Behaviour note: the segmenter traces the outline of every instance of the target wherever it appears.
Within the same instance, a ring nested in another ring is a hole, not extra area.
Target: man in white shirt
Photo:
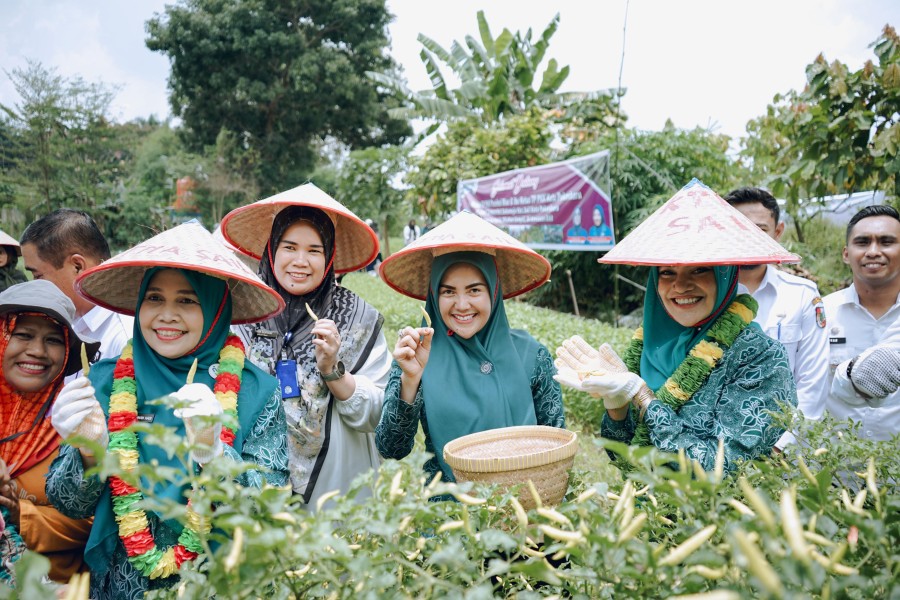
[[[838,420],[851,419],[861,424],[859,435],[866,439],[886,440],[900,431],[900,390],[880,397],[873,397],[864,390],[873,391],[874,363],[870,364],[871,354],[865,351],[885,339],[894,340],[892,332],[900,318],[900,215],[893,207],[878,205],[864,208],[851,219],[847,229],[846,244],[843,251],[843,261],[850,266],[854,278],[851,286],[825,297],[825,304],[829,317],[830,362],[833,379],[825,408]],[[854,374],[855,365],[854,356],[863,361],[862,370]],[[886,362],[877,364],[891,366],[889,356]],[[889,392],[891,388],[882,386],[884,392]],[[855,380],[859,387],[852,385]]]
[[[755,320],[767,335],[781,342],[785,347],[797,387],[798,407],[804,418],[818,420],[825,411],[825,398],[828,392],[828,341],[824,305],[815,283],[769,265],[746,265],[741,267],[738,280],[758,302],[759,308]],[[777,241],[781,238],[785,225],[780,219],[780,211],[776,199],[767,191],[760,188],[746,187],[734,190],[724,197],[726,201],[752,221],[764,232]],[[780,451],[795,439],[791,432],[786,432],[775,445]]]
[[[45,279],[52,282],[70,298],[75,305],[77,318],[73,325],[77,333],[101,341],[100,358],[111,358],[119,355],[126,343],[133,336],[133,318],[122,315],[95,305],[75,292],[74,283],[77,276],[89,268],[93,267],[110,258],[110,252],[107,242],[95,222],[87,213],[70,209],[58,209],[30,224],[23,233],[20,242],[26,270],[30,271],[35,279]],[[80,372],[68,377],[67,381],[80,376]]]

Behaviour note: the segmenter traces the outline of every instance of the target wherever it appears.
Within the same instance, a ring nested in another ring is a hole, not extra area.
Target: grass
[[[632,331],[616,328],[597,320],[578,317],[535,306],[514,299],[506,301],[507,314],[512,327],[526,330],[553,353],[563,340],[577,334],[596,347],[606,341],[621,354],[629,339]],[[575,467],[593,474],[594,478],[610,482],[618,480],[620,476],[617,469],[610,464],[605,452],[598,448],[594,443],[603,409],[599,401],[585,394],[564,389],[563,396],[567,419],[567,428],[580,434],[580,450],[576,460]],[[344,278],[343,285],[352,290],[379,310],[385,319],[383,330],[390,346],[393,342],[394,332],[405,326],[418,326],[421,321],[421,302],[398,294],[377,278],[361,273],[351,273]]]

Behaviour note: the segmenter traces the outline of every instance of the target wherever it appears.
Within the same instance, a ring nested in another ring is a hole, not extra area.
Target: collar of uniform
[[[75,327],[76,331],[87,334],[99,330],[107,320],[113,317],[115,313],[109,310],[99,306],[95,306],[80,318],[76,320]]]

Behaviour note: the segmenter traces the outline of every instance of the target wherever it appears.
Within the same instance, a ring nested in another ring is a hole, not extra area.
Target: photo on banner
[[[615,246],[613,215],[610,193],[609,150],[600,152],[560,162],[508,171],[479,178],[459,181],[457,189],[457,209],[469,211],[505,230],[528,246],[538,249],[604,251]]]

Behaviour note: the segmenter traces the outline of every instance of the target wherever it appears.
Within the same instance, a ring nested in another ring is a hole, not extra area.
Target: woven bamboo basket
[[[568,430],[545,426],[518,426],[488,430],[464,436],[445,444],[443,452],[445,462],[451,467],[457,482],[481,482],[498,485],[505,489],[520,484],[518,499],[525,509],[536,506],[526,482],[532,481],[544,505],[556,505],[561,501],[567,489],[569,472],[578,448],[576,434]]]

